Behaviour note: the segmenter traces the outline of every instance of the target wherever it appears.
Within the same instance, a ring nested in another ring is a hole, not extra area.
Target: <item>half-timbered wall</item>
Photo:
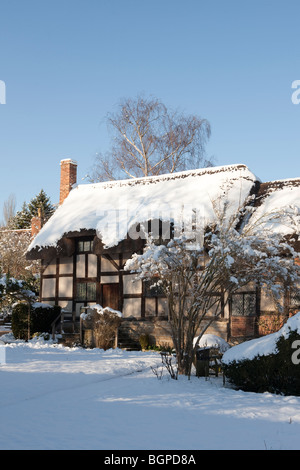
[[[76,240],[76,249],[71,256],[55,257],[50,262],[42,261],[41,300],[48,303],[59,305],[72,316],[73,320],[78,320],[83,306],[98,304],[121,311],[124,317],[128,319],[159,318],[168,318],[167,300],[158,289],[150,289],[150,285],[135,280],[135,276],[124,269],[125,262],[131,257],[132,252],[105,253],[95,254],[90,240]],[[258,319],[271,314],[276,310],[276,306],[268,295],[265,289],[257,289],[255,285],[248,285],[232,296],[231,300],[227,306],[221,305],[222,312],[218,322],[224,330],[224,322],[228,323],[228,335],[232,338],[236,338],[256,336],[259,332]],[[292,303],[290,299],[281,299],[284,306],[286,301],[291,309]],[[300,299],[291,299],[299,306]],[[211,315],[217,313],[212,310]]]
[[[135,280],[135,275],[123,270],[126,261],[131,257],[131,253],[114,253],[97,255],[92,252],[92,246],[83,246],[81,242],[77,242],[77,251],[70,257],[56,258],[47,263],[43,262],[42,287],[42,300],[46,302],[59,305],[67,311],[72,312],[74,319],[79,318],[82,307],[95,304],[106,305],[121,311],[125,318],[162,317],[168,317],[167,301],[159,290],[150,288],[147,284]],[[244,296],[237,296],[236,308],[243,309],[242,315],[248,316],[247,306],[251,304],[251,299],[256,290],[251,289],[251,293],[247,291]],[[229,314],[225,312],[222,304],[222,318],[228,318]],[[235,314],[241,314],[239,309]],[[211,311],[212,316],[217,312]],[[251,315],[256,314],[252,310]]]
[[[48,262],[42,261],[41,299],[45,302],[59,305],[65,310],[72,313],[74,319],[79,318],[82,307],[95,304],[106,305],[121,311],[124,317],[132,317],[136,318],[147,317],[167,316],[167,306],[166,301],[160,293],[150,292],[140,280],[136,281],[134,275],[124,270],[125,262],[131,257],[131,253],[117,253],[97,255],[91,252],[92,248],[84,252],[78,251],[71,256],[62,258],[57,257]]]

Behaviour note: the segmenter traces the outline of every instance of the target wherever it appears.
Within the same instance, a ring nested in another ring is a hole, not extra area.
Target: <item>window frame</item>
[[[96,302],[97,298],[97,283],[94,281],[85,281],[79,280],[81,281],[76,282],[76,288],[75,301],[78,302]],[[85,286],[85,295],[81,297],[78,296],[79,286]],[[93,291],[94,289],[93,296],[89,297],[90,292],[89,291],[89,287],[91,288],[92,286],[93,284]]]
[[[257,307],[258,303],[257,292],[255,291],[246,291],[244,292],[237,292],[231,295],[230,304],[230,312],[231,316],[236,317],[252,317],[257,315]],[[237,299],[238,295],[242,297],[242,313],[235,313],[234,311],[233,302],[233,298],[236,297]],[[245,302],[245,297],[249,296],[253,297],[254,301],[254,307],[253,312],[249,313],[248,313],[244,310],[248,307],[247,306]]]
[[[80,238],[77,240],[76,241],[76,254],[90,254],[94,252],[94,238],[88,237],[84,238]]]
[[[300,307],[300,290],[298,289],[289,293],[289,308],[293,310],[299,309]]]
[[[154,286],[151,288],[150,286],[155,282],[152,280],[147,280],[143,281],[143,288],[144,296],[148,298],[162,298],[166,297],[162,290],[160,289],[163,289],[159,286]]]

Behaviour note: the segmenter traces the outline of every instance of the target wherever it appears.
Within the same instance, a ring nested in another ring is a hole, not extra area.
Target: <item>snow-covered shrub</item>
[[[37,332],[33,334],[32,339],[38,341],[49,341],[51,337],[50,334],[51,333],[41,333]]]
[[[262,393],[267,392],[286,395],[295,395],[300,396],[300,361],[295,359],[295,347],[300,347],[300,312],[296,316],[289,319],[282,329],[277,332],[258,339],[252,340],[231,348],[224,354],[222,362],[223,371],[226,377],[235,387],[244,391],[258,392]]]
[[[28,339],[28,333],[31,337],[36,333],[51,333],[51,323],[57,318],[61,311],[60,306],[53,306],[36,302],[30,305],[30,320],[29,317],[29,307],[27,303],[20,302],[15,304],[12,310],[12,317],[11,326],[13,334],[16,339]],[[27,324],[29,319],[29,325]]]
[[[122,319],[122,313],[113,309],[109,307],[102,308],[99,304],[90,308],[88,313],[81,314],[81,318],[84,322],[88,323],[93,332],[94,341],[96,347],[106,350],[114,347],[117,331]]]
[[[224,353],[226,351],[230,348],[230,345],[222,338],[216,335],[212,334],[204,334],[198,343],[198,347],[201,348],[206,347],[210,348],[214,348],[220,351],[220,353]],[[194,337],[194,345],[198,341],[198,337]]]

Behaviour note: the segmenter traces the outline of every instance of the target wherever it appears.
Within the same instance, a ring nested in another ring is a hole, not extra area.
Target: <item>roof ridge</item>
[[[143,184],[159,182],[169,180],[174,180],[191,176],[199,176],[207,174],[212,174],[212,175],[217,173],[235,170],[247,170],[251,172],[248,167],[244,164],[232,164],[228,165],[209,167],[189,170],[185,170],[180,172],[169,173],[158,175],[147,176],[135,178],[131,178],[119,180],[106,181],[102,182],[97,182],[85,184],[78,184],[75,188],[82,188],[94,186],[111,187],[119,186],[119,187],[128,185],[129,186],[135,184]]]

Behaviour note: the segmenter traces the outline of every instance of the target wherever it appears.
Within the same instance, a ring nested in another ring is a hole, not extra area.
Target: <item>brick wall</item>
[[[135,342],[139,342],[139,338],[141,334],[149,334],[150,342],[158,346],[168,346],[173,347],[173,343],[171,335],[171,330],[169,321],[156,318],[151,320],[126,320],[122,322],[119,330],[125,330],[127,335]],[[223,338],[226,342],[228,339],[228,321],[221,319],[215,321],[206,331],[207,334],[214,334]]]
[[[256,332],[256,323],[257,317],[255,316],[232,316],[230,322],[230,337],[233,338],[246,337],[244,338],[250,337],[254,337]]]

